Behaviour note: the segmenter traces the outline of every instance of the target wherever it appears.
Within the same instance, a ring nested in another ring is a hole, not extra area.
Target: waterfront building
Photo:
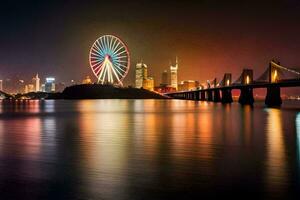
[[[41,91],[44,92],[45,92],[45,84],[41,84]]]
[[[55,92],[55,78],[51,77],[47,77],[46,79],[45,86],[45,92]]]
[[[191,80],[184,80],[186,81],[182,81],[178,86],[178,91],[187,91],[195,89],[199,87],[200,86],[199,81]]]
[[[92,81],[90,77],[88,76],[86,76],[84,80],[83,78],[82,84],[92,84]]]
[[[170,68],[171,87],[174,87],[177,91],[178,89],[178,74],[177,76],[178,70],[178,59],[176,56],[176,61],[175,66],[171,65]]]
[[[162,85],[155,87],[154,90],[155,91],[159,93],[164,93],[175,92],[176,91],[175,88],[174,88],[170,86],[167,86]]]
[[[40,79],[37,73],[36,75],[32,80],[32,82],[35,88],[34,87],[35,92],[39,92],[40,90]]]
[[[29,84],[25,85],[25,93],[35,92],[33,91],[35,91],[35,87],[34,84]]]
[[[161,79],[161,86],[165,86],[169,85],[169,75],[167,70],[165,70],[162,72]]]
[[[143,89],[150,90],[150,91],[154,91],[154,79],[152,77],[148,77],[145,79],[143,79]]]
[[[143,86],[143,80],[146,79],[147,79],[147,65],[142,62],[136,64],[135,82],[135,87],[138,88],[142,88]]]

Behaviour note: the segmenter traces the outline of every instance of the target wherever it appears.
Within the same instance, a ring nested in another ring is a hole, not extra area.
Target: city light
[[[248,75],[246,77],[246,84],[249,84],[250,83],[250,79]]]
[[[46,80],[47,83],[53,83],[55,80],[55,78],[51,77],[47,77]]]

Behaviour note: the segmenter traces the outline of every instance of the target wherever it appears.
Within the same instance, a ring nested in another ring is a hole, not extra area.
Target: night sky
[[[104,34],[113,34],[122,38],[129,48],[132,60],[130,73],[125,80],[126,84],[134,83],[134,66],[141,58],[149,67],[149,74],[154,76],[158,85],[160,81],[160,73],[168,67],[170,60],[175,60],[175,56],[179,56],[179,79],[194,79],[203,82],[207,79],[221,78],[225,72],[232,72],[235,80],[244,67],[253,68],[255,76],[259,76],[267,66],[269,61],[273,58],[279,59],[284,66],[300,68],[300,1],[295,0],[277,1],[257,1],[241,2],[209,0],[205,1],[162,1],[100,1],[39,1],[28,1],[1,2],[0,11],[0,79],[18,75],[29,80],[37,71],[43,78],[50,75],[55,76],[59,82],[74,79],[81,79],[87,75],[93,76],[88,63],[88,55],[90,47],[97,38]]]

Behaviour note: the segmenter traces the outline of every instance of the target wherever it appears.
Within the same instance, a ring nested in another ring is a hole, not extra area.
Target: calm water
[[[191,199],[222,197],[257,198],[291,198],[298,199],[300,191],[300,103],[286,102],[281,109],[268,109],[258,102],[253,108],[247,106],[243,107],[236,103],[228,105],[201,102],[172,100],[97,100],[61,101],[34,101],[4,102],[0,103],[0,199],[150,199],[170,199],[174,198]]]

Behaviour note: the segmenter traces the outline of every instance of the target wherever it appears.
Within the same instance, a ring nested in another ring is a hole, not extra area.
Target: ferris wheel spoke
[[[92,51],[91,54],[97,57],[98,57],[102,56],[104,58],[103,56],[102,55]]]
[[[90,60],[91,58],[91,61],[97,60],[98,61],[102,61],[105,59],[101,56],[97,56],[91,55]]]
[[[97,58],[94,59],[91,59],[90,63],[91,62],[93,64],[98,64],[104,61]]]
[[[98,62],[96,63],[92,63],[92,67],[94,70],[95,72],[96,68],[97,68],[102,65],[102,62]]]
[[[94,65],[93,68],[96,73],[97,73],[102,69],[103,65],[102,61],[101,63],[97,64]]]
[[[118,47],[120,43],[116,40],[118,39],[115,39],[113,45],[112,44],[112,49],[113,55],[115,51]]]
[[[127,52],[126,48],[124,51],[123,49],[123,51],[116,54],[114,55],[117,56],[121,55]]]
[[[113,37],[110,37],[109,44],[109,48],[112,54],[113,50],[112,49],[113,45],[112,47],[114,39]]]
[[[127,56],[125,55],[123,56],[119,56],[115,57],[118,61],[122,58],[127,58]]]
[[[119,83],[120,81],[119,77],[116,72],[116,71],[112,66],[111,68],[114,74],[118,81]]]
[[[125,73],[127,72],[122,73],[120,72],[118,67],[116,67],[115,70],[120,76],[121,77],[123,77],[124,73]]]
[[[115,54],[122,50],[123,49],[125,49],[124,46],[123,47],[121,43],[119,43],[118,46],[117,50],[114,51],[114,55]]]
[[[116,50],[122,47],[122,42],[121,44],[118,40],[114,46],[113,51],[114,54],[118,51]]]
[[[107,53],[109,53],[108,48],[106,42],[106,37],[104,37],[103,40],[103,47],[105,47],[106,54]]]
[[[100,73],[98,81],[101,80],[103,85],[105,78],[107,69],[105,65],[104,68]]]
[[[98,77],[101,70],[101,66],[100,69],[98,66],[98,68],[94,70],[95,73]]]
[[[116,62],[123,63],[128,63],[128,61],[126,60],[119,60]]]
[[[124,52],[124,48],[126,51],[126,47],[125,49],[124,46],[120,46],[114,53],[115,57],[117,54],[118,53],[123,50]]]
[[[117,68],[124,73],[126,73],[126,71],[119,66],[117,64],[116,67]]]
[[[105,46],[107,50],[107,53],[110,54],[111,54],[109,47],[109,42],[108,37],[105,37],[104,40]]]
[[[96,45],[99,49],[99,50],[103,56],[105,55],[105,51],[103,50],[102,46],[99,42],[99,40],[97,40],[95,47]]]
[[[93,47],[92,49],[97,52],[101,52],[101,50],[97,43],[99,41],[97,41]]]
[[[92,51],[100,56],[104,57],[104,54],[102,50],[100,49],[101,50],[96,49],[92,49],[94,50]]]
[[[99,43],[100,41],[101,46],[100,46],[104,53],[105,55],[107,52],[107,50],[105,44],[103,42],[101,37],[100,39]]]
[[[116,65],[120,67],[126,68],[128,67],[120,63],[115,63]]]
[[[107,40],[108,46],[108,47],[110,54],[113,54],[112,47],[112,43],[114,38],[112,37],[107,38],[108,42]]]
[[[112,67],[109,68],[110,76],[110,81],[108,82],[113,83],[114,78],[113,80],[113,78]]]
[[[109,73],[108,69],[109,71],[107,64],[105,67],[106,72],[104,74],[103,83],[109,78],[108,75],[109,77]]]
[[[98,83],[101,79],[102,81],[102,75],[103,77],[104,70],[103,69],[99,71],[98,74]]]

